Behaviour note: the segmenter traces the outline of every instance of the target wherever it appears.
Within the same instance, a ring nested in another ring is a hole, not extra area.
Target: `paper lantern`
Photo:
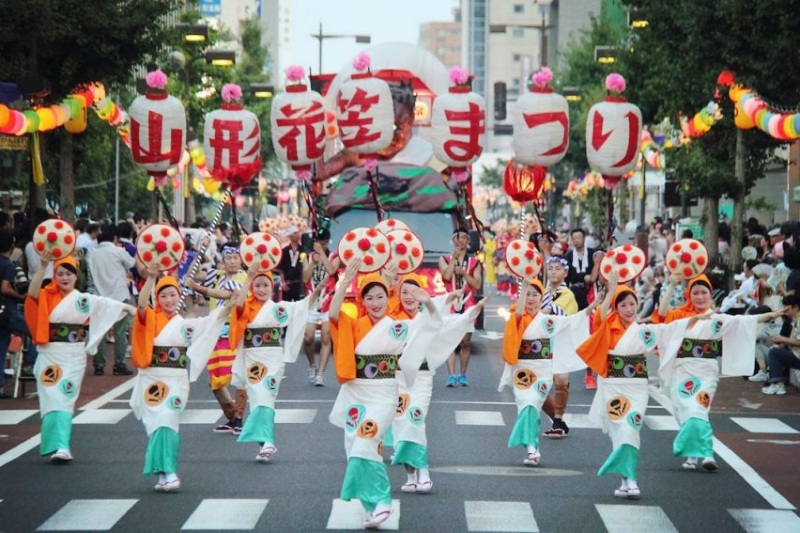
[[[55,115],[52,110],[48,107],[44,107],[36,109],[36,113],[39,117],[39,126],[38,130],[43,132],[53,130],[56,126],[55,122],[56,120]]]
[[[300,179],[308,179],[311,175],[311,165],[323,158],[326,140],[324,100],[318,92],[309,90],[302,81],[305,77],[304,68],[297,66],[292,66],[287,69],[287,77],[292,84],[288,85],[285,92],[277,95],[273,98],[270,118],[273,147],[278,158],[290,166]]]
[[[601,174],[607,187],[612,188],[618,184],[623,175],[636,167],[642,128],[642,116],[638,107],[630,103],[622,96],[610,95],[604,101],[592,106],[587,117],[586,138],[586,147],[587,157],[590,167]],[[610,92],[622,93],[625,88],[625,80],[618,74],[610,74],[606,80],[606,85]]]
[[[528,165],[521,165],[512,159],[506,167],[504,174],[503,189],[514,200],[518,202],[527,202],[537,199],[543,185],[545,175],[541,175]]]
[[[260,127],[258,119],[255,114],[244,109],[240,102],[242,96],[241,89],[233,84],[227,84],[222,91],[224,102],[221,109],[210,112],[206,116],[204,130],[204,151],[208,169],[212,177],[233,190],[237,190],[247,184],[257,175],[261,168],[260,143]]]
[[[394,117],[394,107],[389,86],[385,81],[374,77],[367,70],[370,60],[368,54],[360,53],[353,64],[356,72],[352,74],[350,79],[341,84],[336,99],[336,117],[342,142],[345,148],[361,154],[374,162],[375,153],[388,147],[393,139]]]
[[[547,167],[557,163],[566,155],[569,139],[569,121],[568,104],[565,98],[548,87],[553,74],[546,68],[534,76],[534,87],[518,99],[516,109],[513,115],[513,149],[517,163],[528,165]]]
[[[450,70],[450,78],[455,85],[450,87],[447,93],[437,96],[433,104],[431,115],[431,138],[433,151],[436,158],[450,168],[452,176],[458,181],[465,181],[470,177],[466,171],[480,156],[484,148],[485,120],[485,102],[481,96],[471,91],[468,85],[469,75],[465,69],[455,67]]]
[[[73,134],[78,134],[82,133],[86,130],[88,117],[87,112],[86,99],[84,95],[80,94],[72,94],[66,101],[70,106],[72,114],[69,120],[64,125],[65,130]],[[72,104],[74,101],[75,105]]]
[[[7,123],[11,116],[9,108],[5,105],[0,103],[0,129],[4,128],[7,124]]]
[[[164,88],[166,84],[166,76],[160,71],[149,73],[147,79],[149,88],[146,94],[135,99],[130,108],[129,113],[131,124],[131,148],[134,161],[143,167],[154,178],[156,185],[163,185],[166,181],[168,167],[179,164],[186,138],[186,119],[184,107],[179,100],[169,95]]]

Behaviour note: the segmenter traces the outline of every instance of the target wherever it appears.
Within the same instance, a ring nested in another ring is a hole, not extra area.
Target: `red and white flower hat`
[[[338,245],[338,254],[346,266],[352,261],[363,257],[359,272],[368,273],[380,270],[389,260],[391,252],[391,246],[386,236],[375,228],[355,228],[344,235]]]
[[[623,284],[631,281],[637,278],[642,272],[647,264],[647,260],[644,252],[640,248],[627,244],[615,248],[606,252],[600,264],[600,275],[606,280],[615,271],[618,276],[618,283]]]
[[[416,270],[422,263],[424,256],[424,247],[421,240],[413,233],[406,229],[398,229],[387,232],[386,236],[391,246],[391,256],[386,266],[396,266],[399,275],[407,274]]]
[[[249,269],[254,268],[258,271],[269,271],[275,268],[281,260],[282,254],[282,250],[280,242],[276,236],[266,232],[254,232],[245,237],[240,246],[240,254],[243,263]]]
[[[147,267],[157,266],[160,271],[171,270],[179,264],[183,256],[185,249],[183,237],[174,227],[163,224],[151,224],[140,233],[136,242],[137,255]]]
[[[686,279],[691,279],[703,274],[708,266],[709,260],[707,248],[700,241],[686,238],[688,239],[682,239],[674,243],[667,252],[665,259],[666,266],[670,273],[678,273]]]
[[[33,242],[34,250],[41,256],[48,252],[53,259],[60,259],[69,255],[73,252],[76,244],[76,238],[74,229],[70,224],[64,221],[55,219],[48,219],[39,224],[36,228],[33,235]]]
[[[534,243],[520,239],[515,239],[510,241],[505,250],[505,259],[508,267],[511,272],[518,277],[529,279],[536,277],[540,271],[543,264],[543,259],[536,247]]]
[[[405,223],[398,219],[389,218],[381,221],[374,228],[382,233],[386,234],[390,231],[397,230],[409,230],[409,227]]]

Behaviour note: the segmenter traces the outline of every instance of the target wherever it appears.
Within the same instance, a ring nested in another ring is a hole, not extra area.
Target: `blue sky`
[[[291,52],[290,63],[311,67],[316,74],[318,66],[318,41],[309,35],[318,32],[321,21],[324,34],[366,34],[371,36],[371,44],[398,42],[418,43],[420,24],[431,21],[453,21],[452,9],[459,4],[458,0],[292,0],[291,7],[290,32]],[[323,39],[323,72],[336,72],[355,55],[370,45],[356,43],[354,38]]]

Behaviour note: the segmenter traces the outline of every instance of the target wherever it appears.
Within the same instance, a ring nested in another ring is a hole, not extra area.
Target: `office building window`
[[[524,5],[522,4],[514,4],[513,7],[513,13],[517,14],[521,14],[524,13]]]
[[[515,38],[523,38],[524,36],[524,29],[522,28],[512,28],[512,37]]]
[[[521,55],[519,54],[513,54],[512,57],[512,61],[515,62],[519,62],[521,58]]]

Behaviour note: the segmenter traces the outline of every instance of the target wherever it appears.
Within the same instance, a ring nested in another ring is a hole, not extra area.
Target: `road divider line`
[[[135,381],[135,377],[124,382],[113,389],[93,400],[89,402],[79,409],[83,411],[98,409],[134,387]]]

